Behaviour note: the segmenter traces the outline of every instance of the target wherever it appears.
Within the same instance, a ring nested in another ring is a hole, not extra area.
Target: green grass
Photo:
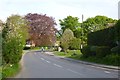
[[[119,60],[120,62],[120,56],[115,54],[107,55],[106,57],[100,58],[99,58],[95,56],[91,56],[86,58],[87,57],[83,57],[82,52],[81,54],[80,50],[74,50],[76,51],[72,50],[66,51],[69,53],[65,54],[64,52],[60,52],[56,51],[53,53],[58,56],[65,56],[65,57],[74,59],[79,60],[90,62],[95,63],[107,65],[118,66],[120,66]],[[76,53],[76,55],[73,55],[73,53]]]
[[[30,50],[40,50],[40,47],[32,47],[34,48],[30,48]]]
[[[20,64],[15,64],[11,66],[9,65],[11,64],[9,64],[5,65],[2,69],[2,77],[5,78],[9,77],[13,77],[19,72],[20,68]]]
[[[58,56],[59,56],[72,57],[74,57],[78,55],[82,55],[81,54],[80,50],[68,50],[67,53],[55,51],[54,54]],[[75,52],[75,56],[74,54]]]
[[[63,52],[54,51],[54,54],[58,56],[65,56],[65,53]]]

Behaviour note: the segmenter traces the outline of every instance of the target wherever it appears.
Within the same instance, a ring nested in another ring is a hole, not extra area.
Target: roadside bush
[[[70,40],[69,47],[70,50],[79,50],[80,48],[80,39],[76,38],[72,38],[74,39]]]
[[[3,45],[3,56],[6,63],[12,63],[10,64],[18,63],[21,58],[22,54],[22,50],[23,50],[22,46],[19,44],[19,40],[15,38],[13,38],[9,41],[4,43],[6,44]]]
[[[17,15],[13,15],[9,17],[6,22],[4,29],[2,31],[3,35],[2,33],[2,39],[3,37],[2,42],[2,56],[4,60],[3,60],[4,62],[2,63],[10,64],[14,64],[18,63],[21,58],[22,54],[23,48],[26,42],[25,43],[27,36],[28,38],[28,28],[27,23],[21,16]]]
[[[99,57],[104,57],[112,52],[110,52],[110,47],[106,46],[99,46],[98,48],[97,46],[96,52],[96,56]]]
[[[112,53],[115,53],[120,54],[120,46],[115,46],[117,47],[113,47],[111,50]]]
[[[105,57],[103,59],[104,62],[101,63],[104,63],[111,64],[115,66],[120,66],[120,56],[117,54],[112,54],[108,55]]]

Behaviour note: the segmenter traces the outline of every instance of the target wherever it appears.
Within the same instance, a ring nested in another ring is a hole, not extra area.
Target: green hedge
[[[92,51],[90,50],[91,46],[84,46],[82,50],[81,51],[84,57],[87,57],[92,56]]]
[[[93,32],[88,34],[88,39],[87,43],[88,45],[101,46],[108,46],[112,47],[116,46],[115,39],[116,35],[115,37],[115,30],[114,32],[115,28],[116,27],[112,27],[110,28],[104,29],[99,31]]]
[[[97,46],[96,52],[96,56],[99,57],[104,57],[112,52],[110,52],[110,47],[106,46],[99,46],[98,48]]]
[[[110,48],[111,47],[105,46],[86,46],[84,47],[83,47],[82,51],[81,51],[84,57],[94,56],[98,57],[102,58],[100,57],[105,57],[107,55],[111,53]]]

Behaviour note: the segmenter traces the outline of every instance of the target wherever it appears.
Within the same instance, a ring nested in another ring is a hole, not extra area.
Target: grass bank
[[[20,64],[16,64],[10,65],[12,64],[8,64],[2,67],[2,78],[13,77],[20,71]]]
[[[68,50],[70,51],[67,51],[66,55],[64,52],[60,52],[56,51],[53,53],[58,56],[65,56],[65,57],[74,59],[79,60],[90,62],[100,64],[109,65],[116,66],[120,66],[119,60],[120,62],[120,56],[116,54],[111,54],[106,56],[102,58],[98,58],[94,56],[86,57],[88,58],[84,57],[83,56],[80,50],[74,50],[76,51],[72,50]]]

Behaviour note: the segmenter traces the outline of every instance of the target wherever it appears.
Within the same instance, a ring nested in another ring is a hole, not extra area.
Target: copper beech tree
[[[57,29],[55,27],[56,24],[54,18],[44,15],[35,13],[36,14],[32,14],[30,13],[26,15],[25,18],[29,23],[30,28],[29,31],[30,36],[29,40],[35,43],[36,46],[53,46],[56,40],[56,36],[55,36]]]

